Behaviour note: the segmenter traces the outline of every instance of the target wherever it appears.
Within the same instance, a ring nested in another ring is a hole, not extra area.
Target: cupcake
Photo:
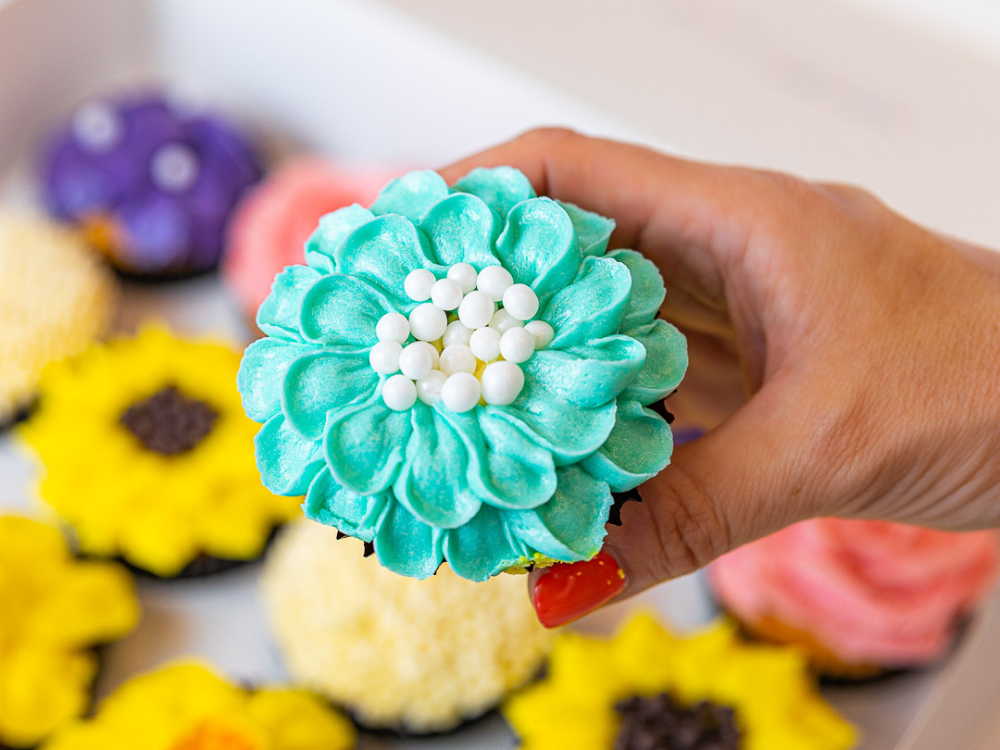
[[[161,750],[350,750],[356,746],[356,732],[348,720],[311,694],[282,688],[247,690],[227,682],[208,668],[196,663],[177,663],[131,679],[103,701],[94,717],[68,725],[42,746],[42,750],[135,750],[140,747]]]
[[[402,575],[426,579],[446,560],[456,574],[475,581],[540,562],[590,560],[601,548],[615,492],[624,492],[651,478],[668,464],[672,448],[670,426],[650,408],[676,388],[687,366],[685,337],[656,316],[666,290],[654,264],[632,250],[606,251],[614,222],[574,206],[536,196],[524,174],[509,168],[475,170],[450,188],[434,171],[413,172],[388,184],[370,210],[355,205],[324,216],[305,248],[305,262],[279,273],[256,319],[266,337],[247,348],[238,382],[248,416],[263,424],[255,445],[264,484],[277,494],[306,494],[305,515],[373,545],[379,563]]]
[[[35,397],[42,370],[49,363],[78,353],[106,331],[112,320],[118,295],[117,284],[110,274],[91,254],[83,241],[73,233],[43,219],[26,216],[0,215],[0,316],[5,331],[0,344],[0,424],[6,424]]]
[[[323,215],[352,204],[368,205],[377,197],[380,187],[391,177],[388,173],[341,167],[319,157],[301,157],[283,165],[272,173],[241,201],[232,219],[222,270],[226,281],[248,319],[253,320],[257,310],[268,295],[275,276],[287,266],[302,262],[304,246]]]
[[[346,708],[363,726],[415,734],[449,731],[495,708],[507,693],[537,675],[554,636],[537,622],[520,579],[506,575],[483,584],[470,583],[443,566],[436,576],[420,581],[395,575],[364,554],[364,543],[353,538],[338,539],[335,529],[304,521],[287,527],[267,560],[263,580],[263,593],[273,631],[287,668],[295,680]]]
[[[51,137],[41,166],[45,202],[54,217],[83,226],[93,245],[105,253],[112,264],[124,272],[140,276],[165,277],[191,274],[215,267],[220,259],[229,215],[242,193],[261,176],[261,167],[252,145],[241,131],[214,114],[183,109],[158,94],[137,94],[85,102]]]
[[[123,567],[108,563],[82,562],[75,559],[58,529],[17,515],[0,516],[0,747],[31,749],[61,725],[86,713],[91,703],[93,682],[99,666],[94,648],[126,636],[138,622],[139,607],[131,577]]]
[[[675,636],[648,615],[634,615],[613,639],[600,640],[564,631],[554,646],[545,679],[513,696],[504,706],[504,714],[521,741],[520,750],[651,750],[658,747],[691,750],[847,750],[857,743],[856,731],[824,702],[809,675],[806,661],[797,650],[742,643],[731,623],[720,621],[690,636]]]
[[[998,538],[994,532],[949,533],[889,523],[828,518],[803,522],[727,554],[709,568],[709,579],[716,598],[751,633],[767,641],[797,644],[806,651],[819,672],[833,677],[862,678],[875,676],[885,671],[912,668],[930,664],[946,653],[961,623],[991,587],[999,565]]]
[[[75,531],[82,553],[102,557],[120,557],[133,566],[164,578],[208,573],[260,555],[274,528],[297,513],[299,499],[275,496],[262,487],[252,459],[255,425],[244,416],[233,386],[240,354],[220,342],[179,340],[161,328],[147,328],[136,337],[107,343],[48,369],[43,377],[39,409],[22,427],[22,435],[37,454],[44,470],[39,487],[41,498]]]

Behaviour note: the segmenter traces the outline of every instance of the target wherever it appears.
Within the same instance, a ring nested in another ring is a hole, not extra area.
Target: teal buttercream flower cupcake
[[[515,168],[477,169],[450,187],[434,171],[413,172],[388,184],[369,210],[355,204],[324,216],[305,248],[305,263],[280,272],[256,319],[266,337],[247,348],[237,381],[247,415],[263,424],[255,444],[263,483],[276,494],[305,496],[305,515],[372,544],[381,565],[406,576],[431,576],[445,559],[460,576],[477,581],[543,559],[571,562],[589,559],[600,550],[614,493],[629,491],[668,465],[673,445],[669,424],[649,407],[675,390],[687,367],[686,339],[657,315],[666,290],[655,264],[633,250],[606,250],[615,222],[575,206],[536,195],[526,177]]]

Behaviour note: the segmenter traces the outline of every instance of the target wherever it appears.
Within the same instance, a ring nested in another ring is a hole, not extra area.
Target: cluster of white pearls
[[[407,317],[397,312],[386,313],[376,324],[377,343],[370,349],[369,363],[376,372],[389,376],[382,386],[382,399],[388,407],[399,412],[411,408],[418,398],[429,406],[440,401],[452,411],[463,414],[482,402],[493,405],[510,405],[524,387],[524,375],[519,365],[554,339],[554,329],[546,322],[530,320],[538,313],[539,301],[530,286],[514,283],[511,273],[499,266],[489,266],[478,272],[467,262],[450,265],[445,279],[438,279],[426,268],[413,271],[404,280],[404,292],[418,304]]]

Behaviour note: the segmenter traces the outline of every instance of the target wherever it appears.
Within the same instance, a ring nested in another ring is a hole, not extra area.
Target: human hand
[[[603,554],[591,562],[559,566],[533,574],[536,608],[546,625],[562,624],[614,598],[632,595],[655,583],[693,571],[727,551],[800,520],[826,515],[887,520],[958,530],[1000,526],[1000,255],[937,236],[897,215],[865,192],[844,186],[815,184],[773,173],[689,162],[631,145],[588,138],[569,131],[539,129],[441,171],[450,183],[476,166],[512,165],[526,173],[538,192],[614,218],[618,222],[610,247],[634,247],[657,263],[669,289],[661,314],[688,335],[691,365],[671,409],[711,430],[703,437],[676,449],[671,466],[639,489],[644,502],[625,505],[622,527],[610,527]]]

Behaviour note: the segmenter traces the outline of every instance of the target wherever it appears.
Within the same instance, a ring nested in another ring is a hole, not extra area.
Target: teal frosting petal
[[[413,515],[405,506],[398,502],[390,502],[379,520],[375,540],[375,549],[378,560],[385,567],[401,575],[422,579],[433,575],[443,560],[443,531],[428,525]]]
[[[615,426],[604,445],[580,464],[592,477],[608,484],[613,492],[622,492],[636,487],[656,475],[669,464],[673,446],[671,429],[663,418],[635,401],[619,401]]]
[[[354,231],[338,249],[335,255],[338,271],[363,280],[381,292],[392,304],[397,311],[405,314],[416,305],[404,292],[404,279],[411,271],[421,268],[430,270],[439,278],[445,277],[448,268],[434,262],[431,258],[431,250],[425,234],[421,232],[407,219],[397,215],[390,214],[377,218]]]
[[[477,196],[493,209],[504,220],[512,208],[519,203],[536,197],[535,191],[526,176],[517,169],[505,166],[493,168],[476,168],[455,183],[451,191],[467,193]]]
[[[572,283],[554,295],[541,315],[541,319],[549,323],[557,333],[549,348],[558,349],[579,345],[617,333],[622,321],[631,290],[631,276],[626,266],[608,257],[587,257]]]
[[[370,210],[376,215],[397,214],[417,223],[430,208],[449,195],[449,189],[443,178],[431,169],[411,172],[390,182],[382,191]]]
[[[333,412],[329,415],[324,442],[327,463],[339,483],[358,494],[371,494],[384,491],[392,484],[404,457],[404,453],[411,431],[410,415],[406,412],[394,412],[384,405],[379,394],[366,402],[353,404]]]
[[[300,314],[299,327],[304,337],[312,342],[340,348],[367,349],[377,343],[375,328],[380,318],[394,309],[388,300],[378,291],[361,279],[342,273],[333,273],[323,277],[312,286],[302,299]]]
[[[265,422],[280,411],[282,385],[285,374],[293,362],[300,357],[311,352],[309,348],[277,338],[264,338],[251,343],[244,353],[237,376],[237,388],[241,396],[244,410],[250,419],[261,423]]]
[[[300,495],[306,492],[311,482],[324,465],[324,459],[321,443],[304,438],[289,425],[282,414],[277,414],[265,423],[255,439],[257,463],[264,486],[275,494],[289,496]]]
[[[481,502],[469,487],[467,476],[469,461],[468,453],[462,439],[450,423],[433,408],[418,402],[410,411],[413,430],[409,437],[405,459],[393,487],[394,496],[419,519],[438,528],[455,528],[471,520],[479,510]]]
[[[318,272],[305,266],[289,266],[277,275],[272,285],[272,290],[259,309],[256,318],[257,326],[268,336],[294,341],[300,341],[299,316],[303,297],[321,277]]]
[[[688,362],[686,339],[674,326],[662,320],[658,319],[647,325],[631,330],[629,334],[642,344],[646,350],[646,361],[638,376],[620,396],[624,399],[632,399],[644,404],[650,404],[663,398],[675,390],[682,380],[687,368]]]
[[[446,531],[444,538],[444,554],[451,568],[462,577],[478,582],[484,581],[510,567],[528,555],[528,551],[517,542],[507,530],[504,512],[485,504],[471,521],[459,528]]]
[[[656,317],[665,298],[666,292],[661,274],[653,262],[634,250],[615,250],[607,255],[622,263],[628,268],[632,278],[631,293],[622,323],[622,329],[625,333],[631,328],[649,323]]]
[[[581,252],[569,215],[558,203],[547,198],[537,198],[518,203],[509,213],[505,227],[497,242],[496,253],[501,262],[513,276],[515,282],[530,285],[542,302],[574,279],[580,266]]]
[[[508,525],[516,537],[528,547],[546,556],[569,562],[590,559],[599,551],[606,533],[605,525],[612,502],[611,492],[607,484],[592,477],[576,465],[558,470],[558,488],[552,499],[544,505],[532,510],[504,512]]]
[[[533,378],[544,385],[545,389],[576,405],[587,408],[597,407],[617,397],[639,373],[646,357],[645,349],[639,342],[627,336],[615,335],[563,350],[540,350],[521,366],[527,377]]]
[[[614,220],[583,209],[571,203],[559,201],[560,206],[567,212],[574,226],[584,256],[601,256],[606,252],[608,243],[615,226]]]
[[[370,495],[360,495],[345,488],[336,481],[328,468],[323,468],[316,476],[309,487],[303,507],[306,516],[315,521],[335,527],[343,533],[369,542],[374,538],[377,522],[389,501],[389,493],[381,493]]]
[[[530,438],[522,428],[499,416],[495,409],[478,410],[478,422],[483,440],[473,455],[476,465],[471,477],[473,487],[487,503],[502,508],[523,509],[536,507],[549,500],[555,490],[557,481],[554,461],[551,452]]]
[[[330,273],[336,270],[335,256],[337,251],[352,232],[375,218],[373,213],[357,204],[353,204],[328,214],[320,218],[318,227],[307,241],[305,248],[305,260],[309,266],[323,273]]]
[[[489,265],[495,265],[499,263],[492,250],[500,229],[499,219],[486,203],[475,196],[459,193],[444,199],[431,208],[424,216],[419,226],[430,239],[434,254],[439,263],[446,266],[461,262],[469,263],[478,271]]]
[[[359,403],[370,397],[378,387],[379,377],[369,365],[367,352],[361,351],[350,352],[322,351],[297,358],[288,369],[284,379],[281,395],[281,407],[290,425],[306,438],[319,439],[322,435],[328,412],[355,403]]]

